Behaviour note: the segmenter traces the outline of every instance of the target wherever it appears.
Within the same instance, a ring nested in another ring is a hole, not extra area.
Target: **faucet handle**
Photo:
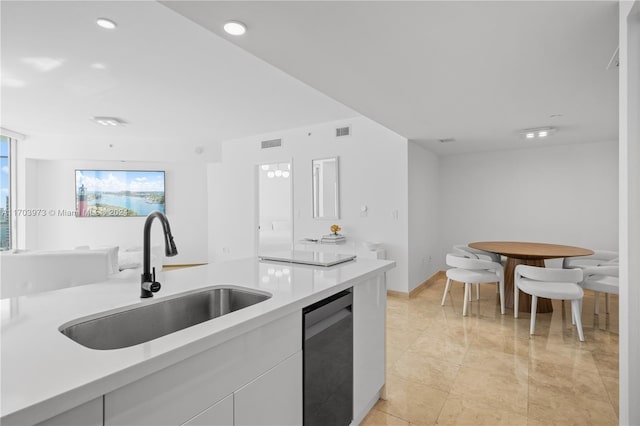
[[[152,267],[152,282],[156,282],[156,274],[155,267]]]
[[[142,289],[147,291],[150,292],[154,293],[159,291],[161,287],[161,283],[153,281],[151,282],[146,282],[142,283]],[[151,295],[147,295],[149,296],[144,296],[147,297],[151,297]]]

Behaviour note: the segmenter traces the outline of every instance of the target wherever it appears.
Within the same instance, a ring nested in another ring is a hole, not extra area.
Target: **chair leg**
[[[584,341],[584,337],[581,319],[581,314],[580,301],[581,300],[577,299],[576,300],[572,300],[572,315],[574,316],[579,335],[579,339],[582,343]]]
[[[476,300],[480,301],[480,283],[476,283]]]
[[[472,300],[472,285],[473,284],[469,283],[470,286],[467,299],[471,302]]]
[[[537,303],[538,297],[534,295],[532,295],[531,314],[530,331],[530,335],[534,335],[536,317],[537,307]]]
[[[515,282],[514,285],[514,318],[518,318],[519,304],[519,290]]]
[[[446,305],[445,304],[446,298],[450,290],[451,283],[451,279],[449,278],[447,278],[446,284],[442,300],[441,305],[442,306]]]
[[[467,310],[469,301],[469,297],[471,292],[470,289],[470,284],[465,282],[464,287],[464,295],[463,312],[463,316],[467,316]]]
[[[608,314],[609,314],[609,293],[605,293],[605,313]]]
[[[594,297],[595,301],[594,306],[594,314],[597,315],[599,314],[599,292],[595,291],[594,292]]]
[[[501,315],[505,315],[505,302],[504,281],[500,281],[498,284],[498,290],[500,299],[501,311]]]

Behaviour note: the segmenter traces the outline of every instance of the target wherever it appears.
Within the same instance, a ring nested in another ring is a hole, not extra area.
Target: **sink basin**
[[[105,312],[100,314],[78,319],[63,325],[58,330],[74,341],[88,348],[102,350],[116,349],[128,347],[149,341],[244,308],[269,299],[270,295],[243,289],[228,287],[212,287],[179,294],[146,304],[116,311]]]

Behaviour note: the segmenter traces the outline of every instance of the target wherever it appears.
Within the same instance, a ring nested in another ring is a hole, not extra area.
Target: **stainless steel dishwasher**
[[[353,300],[352,289],[348,289],[320,301],[303,309],[303,373],[303,417],[305,426],[348,426],[353,418],[353,317],[352,308]]]

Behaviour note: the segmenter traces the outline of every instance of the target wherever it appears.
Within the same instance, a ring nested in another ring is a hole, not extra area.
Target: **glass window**
[[[10,212],[11,200],[11,186],[10,177],[11,179],[10,160],[10,142],[8,138],[0,135],[0,250],[7,250],[11,249],[11,216]]]

